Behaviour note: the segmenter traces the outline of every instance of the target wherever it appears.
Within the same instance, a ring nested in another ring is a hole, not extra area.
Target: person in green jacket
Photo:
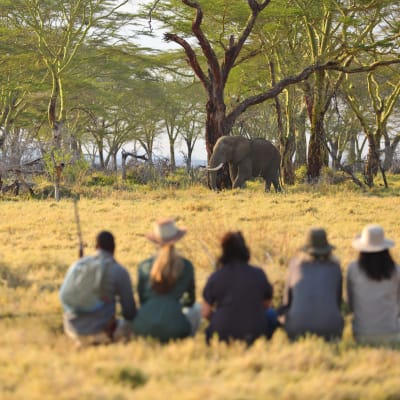
[[[179,229],[171,219],[164,219],[156,223],[153,232],[146,237],[158,246],[157,254],[141,262],[138,268],[138,292],[140,303],[140,308],[133,323],[133,330],[135,335],[155,338],[163,342],[167,342],[171,340],[184,338],[195,334],[200,324],[201,316],[201,306],[195,302],[195,277],[193,265],[189,260],[179,255],[174,244],[186,234],[186,229]]]

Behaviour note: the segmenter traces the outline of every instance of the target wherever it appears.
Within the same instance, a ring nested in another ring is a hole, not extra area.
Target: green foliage
[[[295,182],[301,184],[306,182],[307,174],[307,166],[303,165],[296,169],[295,174]]]
[[[89,163],[85,159],[80,159],[68,164],[65,167],[63,171],[63,178],[66,183],[71,184],[78,185],[82,185],[85,181],[87,177],[90,167]]]
[[[99,172],[95,172],[88,177],[86,184],[90,187],[94,187],[99,186],[99,187],[114,186],[118,181],[118,177],[114,174],[108,174]]]

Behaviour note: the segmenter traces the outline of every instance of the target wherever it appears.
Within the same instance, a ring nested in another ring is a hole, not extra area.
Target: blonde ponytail
[[[183,268],[183,260],[178,254],[173,244],[169,244],[162,246],[155,260],[150,273],[150,279],[154,290],[159,293],[165,293],[169,291],[175,283]]]

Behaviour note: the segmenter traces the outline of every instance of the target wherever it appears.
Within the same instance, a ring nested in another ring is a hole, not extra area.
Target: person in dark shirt
[[[267,335],[267,323],[266,310],[271,305],[273,290],[264,271],[260,268],[249,265],[250,253],[241,232],[226,232],[221,241],[222,253],[217,264],[217,270],[209,277],[203,292],[202,316],[210,321],[206,333],[207,343],[215,333],[221,341],[242,340],[249,344],[253,343],[257,338]]]

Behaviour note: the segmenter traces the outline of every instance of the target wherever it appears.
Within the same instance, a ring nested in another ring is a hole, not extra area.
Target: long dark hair
[[[382,251],[369,253],[360,251],[358,261],[361,268],[371,280],[379,281],[391,278],[395,270],[395,264],[388,250],[387,249]]]
[[[222,253],[217,262],[217,266],[221,267],[231,262],[237,261],[247,263],[250,258],[250,252],[246,244],[243,236],[241,232],[237,231],[238,232],[228,232],[222,237],[221,241]]]

